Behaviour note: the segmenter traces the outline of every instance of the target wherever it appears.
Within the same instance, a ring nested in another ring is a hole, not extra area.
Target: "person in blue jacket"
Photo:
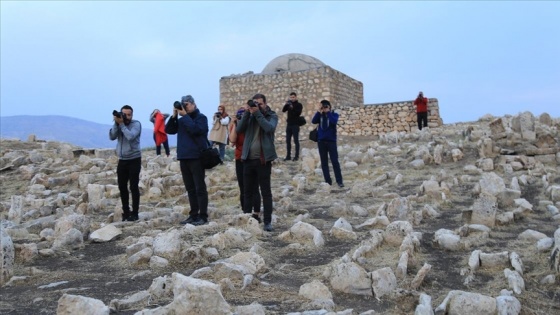
[[[332,164],[336,182],[340,188],[344,187],[340,164],[338,160],[337,143],[337,124],[339,117],[339,115],[333,111],[330,102],[327,100],[322,100],[317,111],[312,119],[312,124],[319,124],[318,129],[318,149],[320,157],[323,176],[326,183],[332,186],[332,180],[330,174],[328,162],[329,156]]]
[[[177,159],[180,163],[180,168],[184,185],[187,191],[190,207],[189,217],[180,224],[205,225],[208,221],[208,194],[205,179],[205,170],[201,163],[200,156],[201,150],[208,147],[208,121],[206,116],[200,112],[195,103],[194,98],[190,95],[182,96],[181,103],[177,102],[174,105],[173,114],[166,124],[165,131],[168,134],[177,134]],[[177,118],[179,114],[182,118]]]

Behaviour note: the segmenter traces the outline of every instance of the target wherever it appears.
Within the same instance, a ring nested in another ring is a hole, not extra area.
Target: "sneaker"
[[[259,215],[260,214],[252,214],[252,217],[256,220],[257,220],[259,224],[263,222],[262,221]]]
[[[338,183],[338,186],[341,188],[345,187],[343,183]]]
[[[193,220],[192,225],[198,226],[207,224],[208,222],[207,220],[199,217],[200,218],[197,218],[194,222]]]
[[[185,220],[180,222],[180,224],[184,225],[187,224],[191,224],[198,219],[197,218],[197,217],[190,216]]]
[[[127,218],[126,221],[131,221],[129,222],[138,221],[139,219],[139,218],[138,214],[135,214],[134,213],[130,214]]]
[[[292,161],[298,161],[298,157],[294,157]]]
[[[285,158],[284,161],[290,161],[291,160],[291,156],[290,158],[289,156]]]
[[[271,223],[268,223],[264,224],[263,230],[269,232],[271,232],[273,230],[272,227]]]

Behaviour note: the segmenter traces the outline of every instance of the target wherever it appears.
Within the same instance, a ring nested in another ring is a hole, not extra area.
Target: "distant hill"
[[[20,116],[10,116],[0,117],[0,136],[3,138],[16,138],[24,141],[27,140],[29,135],[36,135],[37,139],[41,140],[65,142],[85,148],[115,148],[117,141],[110,141],[108,135],[111,125],[106,125],[71,117],[54,115],[44,116],[18,115]],[[144,125],[141,136],[141,148],[155,147],[153,136],[153,125],[150,124],[148,129]],[[176,136],[169,135],[169,142],[170,146],[176,146]]]

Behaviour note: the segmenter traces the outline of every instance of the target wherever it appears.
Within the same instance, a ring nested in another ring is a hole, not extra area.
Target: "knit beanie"
[[[186,102],[190,103],[195,104],[194,98],[190,95],[186,95],[181,98],[181,102],[183,103]]]

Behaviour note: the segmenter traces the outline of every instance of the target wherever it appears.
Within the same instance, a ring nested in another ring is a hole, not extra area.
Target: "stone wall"
[[[302,71],[288,71],[271,74],[255,74],[251,73],[220,78],[220,103],[224,105],[229,113],[235,113],[238,108],[243,105],[256,93],[261,93],[266,96],[268,105],[281,116],[281,110],[291,92],[296,92],[299,100],[304,106],[304,112],[310,109],[314,109],[321,100],[328,99],[331,103],[347,106],[355,106],[363,104],[363,84],[328,66]],[[285,118],[281,122],[285,127]]]
[[[394,131],[399,131],[409,132],[418,129],[417,123],[416,109],[412,101],[407,101],[377,104],[369,104],[358,106],[347,106],[335,107],[335,111],[340,115],[338,127],[338,134],[343,135],[352,135],[359,136],[378,135]],[[430,98],[428,104],[428,127],[437,127],[443,124],[442,120],[439,114],[439,107],[437,98]]]
[[[279,115],[279,122],[276,133],[277,140],[281,141],[285,138],[286,114],[282,112],[282,108],[291,92],[297,92],[299,101],[303,104],[303,115],[309,123],[302,128],[299,138],[306,139],[307,131],[312,129],[311,120],[318,107],[321,100],[326,99],[330,101],[336,111],[340,114],[340,118],[338,130],[340,135],[355,135],[360,136],[377,135],[393,131],[403,131],[408,132],[417,129],[415,108],[412,101],[408,101],[374,104],[363,104],[363,84],[340,72],[328,66],[324,66],[308,70],[298,71],[287,71],[270,74],[255,74],[251,72],[245,74],[228,76],[220,78],[220,103],[226,106],[227,111],[232,115],[256,93],[263,93],[267,98],[267,104]],[[429,102],[428,126],[435,127],[442,125],[437,98],[431,98]]]

